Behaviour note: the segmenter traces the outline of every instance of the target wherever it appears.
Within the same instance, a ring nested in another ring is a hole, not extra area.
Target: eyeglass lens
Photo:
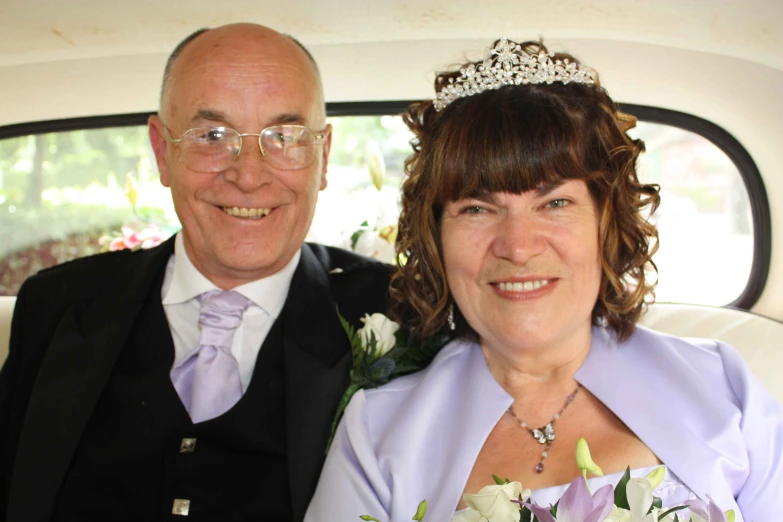
[[[192,128],[183,134],[181,141],[184,159],[188,168],[198,172],[220,172],[229,168],[235,159],[239,156],[242,146],[253,143],[254,134],[242,136],[235,130],[225,127]],[[315,156],[317,139],[314,133],[304,126],[294,125],[280,125],[264,129],[258,137],[257,143],[263,151],[264,158],[272,167],[283,170],[295,170],[310,166]]]

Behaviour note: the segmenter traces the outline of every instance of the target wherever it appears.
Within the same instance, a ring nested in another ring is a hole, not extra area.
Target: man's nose
[[[267,183],[272,179],[273,174],[269,163],[262,153],[257,137],[248,136],[243,138],[242,146],[240,152],[234,159],[231,165],[227,170],[225,175],[226,179],[239,187],[241,191],[250,192]]]

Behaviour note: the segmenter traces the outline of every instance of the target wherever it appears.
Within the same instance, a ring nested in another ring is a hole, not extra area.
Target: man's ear
[[[327,124],[323,132],[324,136],[323,141],[322,162],[321,169],[321,179],[320,190],[324,190],[328,184],[327,178],[328,160],[331,147],[332,137],[332,125]]]
[[[168,167],[166,160],[167,143],[165,137],[165,130],[163,122],[158,115],[151,115],[148,120],[148,127],[150,143],[154,152],[160,176],[161,184],[166,187],[170,187],[170,183]]]

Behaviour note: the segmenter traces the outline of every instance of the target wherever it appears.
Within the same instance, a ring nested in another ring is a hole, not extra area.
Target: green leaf
[[[553,505],[550,504],[550,512],[552,515],[552,516],[556,518],[557,516],[557,512],[559,503],[559,499],[558,502],[557,502]]]
[[[730,522],[735,522],[735,515],[734,511],[730,509],[725,513],[727,518],[727,521]]]
[[[351,235],[350,240],[351,249],[354,250],[358,241],[359,238],[364,231],[362,230],[357,230]]]
[[[368,515],[363,515],[359,518],[365,521],[376,522],[380,522],[379,520]]]
[[[520,522],[532,522],[532,513],[527,507],[523,506],[520,511]]]
[[[370,332],[370,334],[367,345],[365,350],[367,354],[367,358],[370,363],[375,361],[380,355],[380,350],[378,346],[378,341],[376,337],[374,332]],[[360,342],[361,345],[361,339]]]
[[[337,427],[347,405],[354,394],[362,387],[357,384],[350,384],[344,393],[338,404],[337,411],[331,427],[330,433],[325,452],[327,454],[330,447],[336,431]]]
[[[492,475],[492,478],[498,486],[502,486],[503,484],[507,484],[511,482],[507,477],[506,480],[504,480],[496,475]]]
[[[630,510],[628,501],[627,496],[626,486],[630,479],[630,467],[628,467],[620,480],[616,486],[614,492],[614,504],[619,508]]]
[[[354,364],[363,356],[363,351],[361,345],[360,337],[358,333],[355,329],[340,313],[339,308],[336,307],[337,315],[340,322],[347,336],[351,346]]]

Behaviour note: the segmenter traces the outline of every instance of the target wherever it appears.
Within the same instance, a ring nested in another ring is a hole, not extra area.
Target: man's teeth
[[[502,282],[498,283],[498,286],[501,291],[514,292],[526,292],[538,289],[549,284],[549,280],[543,279],[545,280],[540,280],[521,282]]]
[[[222,207],[222,209],[226,214],[237,217],[260,218],[264,217],[271,212],[271,208],[262,208],[228,207]]]

